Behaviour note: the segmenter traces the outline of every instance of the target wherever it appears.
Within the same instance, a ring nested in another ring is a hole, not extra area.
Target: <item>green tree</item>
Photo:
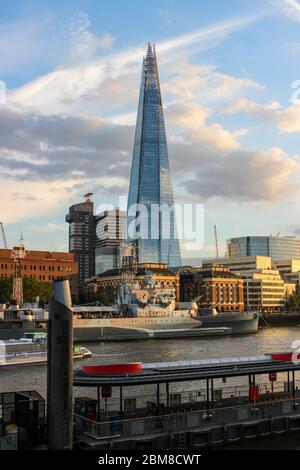
[[[4,277],[2,278],[1,276],[0,281],[0,303],[7,303],[11,300],[12,296],[12,285],[13,287],[12,279],[10,278]]]
[[[97,292],[92,294],[91,297],[93,299],[89,301],[98,301],[104,305],[108,305],[109,303],[109,296],[103,291],[98,289]]]
[[[27,277],[24,277],[23,281],[24,297],[24,302],[34,302],[37,296],[40,300],[47,301],[52,297],[52,286],[51,284]]]
[[[286,306],[287,308],[295,310],[300,309],[300,296],[297,294],[293,294],[287,299],[286,304]]]
[[[34,302],[38,296],[42,301],[48,301],[52,296],[52,285],[48,283],[44,282],[25,276],[23,279],[24,302]],[[13,286],[13,279],[11,278],[4,277],[0,279],[0,303],[8,303],[12,300]]]
[[[102,289],[98,289],[97,292],[92,292],[88,293],[84,292],[80,292],[78,298],[78,303],[81,304],[95,302],[99,301],[102,305],[107,305],[111,304],[109,295]]]

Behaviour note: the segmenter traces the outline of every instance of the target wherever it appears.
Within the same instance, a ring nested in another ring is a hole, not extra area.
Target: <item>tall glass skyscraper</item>
[[[135,241],[138,263],[166,263],[170,266],[181,266],[181,260],[179,242],[177,237],[176,220],[174,209],[174,201],[168,154],[167,143],[156,56],[155,47],[149,44],[146,56],[143,60],[142,75],[132,163],[128,201],[127,240],[132,242],[132,228],[135,227],[136,236]]]

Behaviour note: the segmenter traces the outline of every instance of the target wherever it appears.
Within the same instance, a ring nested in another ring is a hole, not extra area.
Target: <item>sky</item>
[[[184,252],[182,257],[199,259],[215,255],[213,224],[217,226],[220,254],[224,252],[227,238],[245,235],[300,235],[300,224],[298,218],[300,171],[300,0],[294,0],[181,0],[141,1],[136,0],[101,2],[94,0],[13,1],[1,3],[0,30],[0,78],[7,91],[0,96],[0,218],[4,225],[9,245],[16,244],[22,231],[25,246],[31,249],[68,250],[68,228],[64,218],[69,206],[82,200],[87,191],[93,191],[95,205],[116,203],[118,196],[127,196],[142,64],[148,41],[156,45],[175,197],[177,202],[190,201],[204,205],[204,244],[195,252]]]

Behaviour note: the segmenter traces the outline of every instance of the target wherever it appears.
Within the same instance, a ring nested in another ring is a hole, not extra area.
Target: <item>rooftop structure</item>
[[[258,269],[271,269],[272,265],[272,259],[268,256],[260,256],[256,255],[254,256],[239,256],[227,258],[212,259],[204,260],[202,262],[202,266],[205,267],[211,265],[222,265],[228,267],[232,271],[237,273],[243,271],[252,271]]]

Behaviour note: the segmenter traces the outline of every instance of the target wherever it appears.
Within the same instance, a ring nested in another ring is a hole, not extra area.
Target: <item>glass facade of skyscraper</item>
[[[268,256],[275,260],[282,259],[300,258],[300,240],[294,237],[260,236],[247,236],[245,237],[240,237],[232,238],[227,241],[227,251],[226,255],[231,258],[246,256]]]
[[[138,236],[135,242],[138,262],[166,263],[171,266],[177,266],[181,265],[179,242],[176,236],[176,225],[175,214],[173,209],[174,201],[170,171],[165,127],[160,88],[155,49],[149,44],[146,57],[143,61],[142,76],[139,101],[132,164],[128,202],[127,241],[132,241],[132,233],[129,228],[135,227]],[[167,216],[163,211],[156,209],[164,205],[169,217],[169,224],[165,223]],[[141,209],[135,205],[143,205],[146,211]]]

